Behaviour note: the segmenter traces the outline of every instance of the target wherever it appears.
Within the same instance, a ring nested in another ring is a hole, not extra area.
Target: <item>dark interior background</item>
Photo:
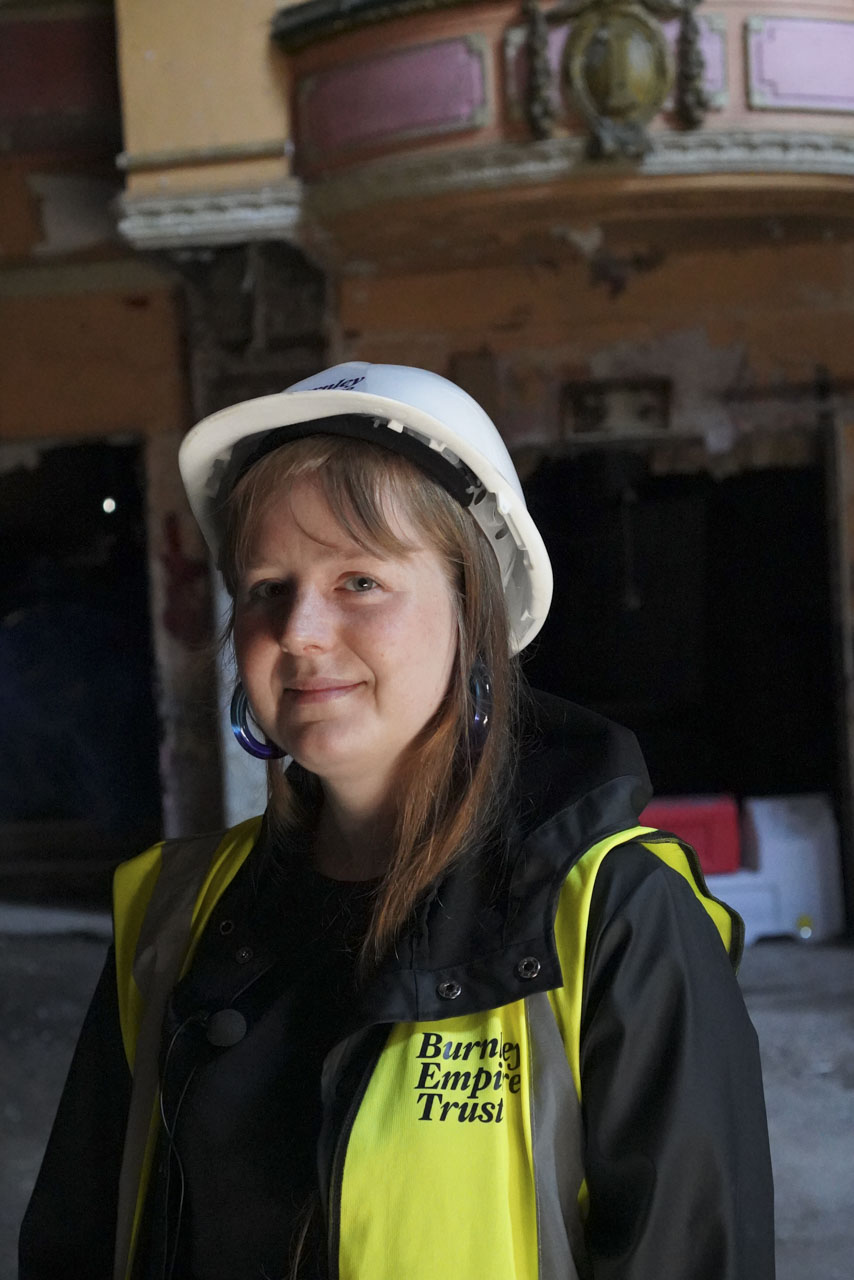
[[[158,837],[160,823],[157,720],[154,703],[141,466],[138,445],[89,443],[48,449],[28,458],[30,463],[0,475],[0,867],[100,855],[108,860]],[[112,497],[116,510],[106,513],[102,503]]]
[[[651,476],[645,453],[614,450],[543,460],[525,485],[528,504],[550,551],[555,573],[555,602],[549,619],[524,664],[530,683],[587,705],[634,729],[642,743],[657,794],[730,792],[742,796],[835,789],[835,744],[830,583],[823,474],[820,468],[756,470],[716,481],[708,475]]]
[[[556,588],[551,617],[524,659],[530,683],[597,709],[637,732],[658,794],[731,792],[738,796],[836,789],[832,619],[823,477],[820,467],[752,471],[718,481],[706,475],[652,476],[645,451],[611,449],[543,460],[526,483],[527,501],[553,558]],[[0,474],[0,865],[102,859],[104,865],[159,838],[161,820],[141,464],[136,444],[92,443],[42,450],[35,465]],[[115,512],[103,511],[104,497],[115,500]]]

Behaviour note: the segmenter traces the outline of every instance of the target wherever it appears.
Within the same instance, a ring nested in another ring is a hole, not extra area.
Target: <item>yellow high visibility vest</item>
[[[572,865],[560,894],[554,932],[564,985],[491,1009],[433,1022],[417,1021],[394,1024],[370,1073],[336,1160],[334,1200],[327,1204],[331,1245],[330,1274],[344,1280],[433,1280],[438,1274],[474,1280],[573,1280],[586,1274],[583,1236],[586,1196],[582,1159],[580,1032],[587,923],[596,876],[608,851],[636,839],[686,879],[715,924],[728,951],[738,948],[736,917],[707,893],[693,852],[674,838],[637,826],[600,840]],[[158,845],[117,869],[114,887],[116,960],[121,1031],[134,1084],[120,1191],[115,1280],[129,1280],[157,1135],[158,1107],[157,1062],[163,1013],[170,990],[190,968],[197,944],[216,904],[257,841],[262,819],[256,817],[221,835]],[[332,1092],[343,1046],[335,1047],[324,1066],[323,1095]]]

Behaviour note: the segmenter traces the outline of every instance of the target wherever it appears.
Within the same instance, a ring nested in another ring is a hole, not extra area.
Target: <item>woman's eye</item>
[[[366,575],[354,575],[346,580],[344,585],[347,590],[357,593],[366,593],[378,586],[376,580]]]
[[[284,583],[275,581],[264,581],[256,584],[251,587],[248,594],[252,598],[258,600],[269,600],[281,597],[286,592],[286,586]]]

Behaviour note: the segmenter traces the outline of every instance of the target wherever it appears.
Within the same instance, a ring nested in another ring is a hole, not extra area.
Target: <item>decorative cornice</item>
[[[124,197],[119,204],[118,230],[137,249],[176,248],[270,240],[295,240],[302,207],[303,189],[299,179],[290,179],[285,182],[256,189],[155,197]]]
[[[306,2],[285,7],[275,14],[271,26],[271,38],[286,52],[296,52],[316,42],[369,25],[419,13],[477,3],[479,0],[306,0]]]
[[[519,143],[498,143],[427,152],[365,163],[352,171],[318,181],[306,189],[306,201],[310,211],[321,218],[347,212],[380,201],[422,197],[548,181],[566,176],[584,163],[587,141],[582,137]]]
[[[588,161],[585,138],[576,136],[522,143],[498,143],[417,154],[366,163],[351,171],[313,183],[306,188],[306,207],[321,220],[384,201],[422,198],[457,192],[545,183],[582,174],[625,176],[631,174],[655,176],[727,173],[779,173],[854,176],[854,136],[737,131],[715,133],[705,132],[653,134],[653,150],[642,159],[603,166]]]
[[[375,161],[305,186],[297,179],[255,190],[154,197],[124,197],[120,203],[119,232],[138,249],[176,248],[278,239],[299,243],[301,217],[307,215],[316,227],[341,214],[393,200],[411,200],[460,192],[547,183],[583,174],[667,176],[725,173],[818,175],[854,177],[854,136],[792,132],[696,132],[654,134],[654,149],[641,160],[610,165],[608,171],[586,159],[586,139],[579,137],[461,147]]]
[[[854,134],[833,134],[773,131],[707,132],[662,134],[656,137],[654,149],[640,167],[640,171],[649,175],[724,173],[788,173],[854,177]]]
[[[284,157],[291,153],[292,147],[289,139],[281,138],[203,147],[158,150],[147,152],[120,152],[116,158],[116,167],[126,172],[184,167],[190,165],[203,165],[251,159]]]

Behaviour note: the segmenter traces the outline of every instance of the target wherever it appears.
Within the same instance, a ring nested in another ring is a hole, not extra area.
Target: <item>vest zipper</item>
[[[385,1035],[383,1041],[372,1054],[364,1069],[357,1088],[349,1104],[335,1147],[330,1175],[327,1241],[328,1259],[328,1280],[339,1280],[340,1212],[343,1181],[343,1171],[348,1143],[355,1119],[380,1056],[385,1040]]]

